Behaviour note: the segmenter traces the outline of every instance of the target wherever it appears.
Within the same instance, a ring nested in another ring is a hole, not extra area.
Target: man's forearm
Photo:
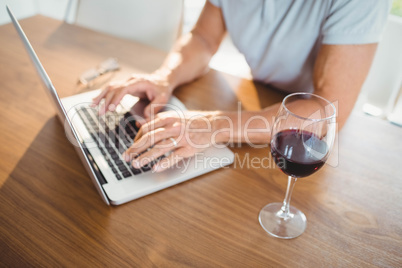
[[[226,30],[221,10],[207,1],[197,23],[191,32],[181,37],[176,43],[173,49],[169,54],[162,66],[155,72],[163,76],[167,81],[172,90],[182,84],[192,81],[205,73],[208,69],[208,65],[211,58],[218,48],[221,42]]]
[[[212,56],[212,54],[205,45],[201,37],[196,33],[190,32],[179,39],[176,43],[172,51],[170,52],[162,65],[155,73],[166,78],[167,81],[172,90],[178,86],[194,80],[204,74],[208,68],[208,64]]]
[[[214,132],[215,133],[213,139],[216,143],[237,143],[260,144],[267,144],[270,142],[272,125],[276,114],[280,106],[279,102],[260,111],[248,111],[226,112],[217,112],[213,117],[212,123]]]
[[[314,71],[314,81],[315,93],[327,99],[335,104],[338,110],[338,114],[337,118],[339,129],[344,125],[352,110],[358,97],[359,93],[368,73],[376,51],[377,44],[352,45],[323,45],[316,60]]]

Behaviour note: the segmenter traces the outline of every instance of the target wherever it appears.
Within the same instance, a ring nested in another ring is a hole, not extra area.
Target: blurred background
[[[36,15],[42,15],[110,34],[120,37],[130,39],[147,44],[161,50],[168,51],[178,36],[191,30],[196,22],[206,0],[90,0],[0,0],[0,25],[6,24],[10,21],[5,9],[6,4],[10,6],[17,18],[21,19]],[[372,67],[356,104],[354,112],[366,114],[385,120],[402,127],[402,0],[394,0],[387,24],[376,54]],[[251,80],[250,70],[243,56],[233,45],[228,35],[222,43],[217,53],[210,62],[211,68]],[[133,29],[127,25],[140,25]]]

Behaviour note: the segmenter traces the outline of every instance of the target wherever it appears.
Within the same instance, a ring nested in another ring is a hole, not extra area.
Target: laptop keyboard
[[[131,164],[124,161],[121,156],[132,144],[135,137],[139,129],[136,125],[136,122],[131,114],[128,112],[123,115],[115,113],[109,113],[105,116],[99,116],[94,108],[83,107],[77,110],[78,114],[84,123],[91,136],[96,143],[101,152],[117,179],[121,180],[124,178],[128,178],[134,175],[138,175],[151,170],[153,165],[162,158],[162,157],[146,165],[139,169],[134,168]]]

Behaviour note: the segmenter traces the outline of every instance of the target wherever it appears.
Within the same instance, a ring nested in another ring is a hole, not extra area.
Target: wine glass
[[[288,176],[288,183],[285,198],[282,203],[271,203],[267,205],[260,211],[259,218],[259,222],[266,232],[275,237],[287,239],[294,238],[302,234],[305,230],[307,221],[304,213],[294,207],[289,205],[293,188],[298,178],[305,177],[310,175],[322,167],[326,161],[333,146],[336,130],[336,108],[331,102],[317,95],[308,93],[294,93],[285,97],[275,118],[271,134],[271,153],[277,166]]]

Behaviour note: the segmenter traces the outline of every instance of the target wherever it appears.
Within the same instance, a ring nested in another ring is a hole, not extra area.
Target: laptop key
[[[116,153],[114,152],[112,155],[111,153],[112,159],[116,161],[116,160],[120,159],[120,156]]]
[[[116,168],[112,167],[112,170],[114,174],[118,174],[118,172]]]
[[[122,172],[125,172],[129,170],[123,165],[119,166],[118,165],[118,169]]]
[[[99,140],[97,138],[96,132],[94,131],[90,133],[91,136],[94,141],[95,141]]]
[[[151,162],[147,164],[142,167],[141,169],[143,172],[147,172],[151,170],[153,165],[155,164],[155,162]]]
[[[151,170],[153,168],[149,166],[144,166],[140,169],[144,172],[147,172]]]
[[[88,120],[90,125],[93,127],[97,125],[97,124],[92,118],[88,118],[90,119]]]
[[[125,152],[127,150],[123,147],[119,147],[119,149],[118,149],[120,153],[121,154]]]
[[[123,147],[128,149],[132,144],[131,142],[125,142],[127,143],[123,143]]]
[[[123,160],[122,162],[119,158],[118,160],[115,160],[115,164],[119,166],[122,165],[124,165]]]
[[[122,178],[119,174],[115,174],[115,175],[118,180],[122,180]]]
[[[136,136],[132,129],[127,125],[125,130],[126,130],[127,133],[132,140],[134,140],[135,136]]]
[[[119,148],[121,146],[119,141],[117,139],[114,144],[116,148]]]
[[[124,115],[125,120],[126,119],[128,119],[133,116],[132,115],[130,112],[126,112]]]
[[[109,132],[107,134],[112,142],[112,143],[116,143],[114,142],[118,141],[118,139],[114,133],[112,129],[111,131],[109,128]]]
[[[137,169],[131,166],[130,169],[134,175],[137,175],[142,173],[140,169]]]
[[[127,171],[122,173],[123,177],[126,178],[131,176],[131,174],[127,169]]]
[[[137,126],[136,122],[134,122],[132,126],[135,130],[137,132],[138,134],[138,132],[140,128],[140,127]]]
[[[135,131],[136,132],[140,131],[139,130],[139,127],[137,125],[137,121],[133,120],[135,119],[130,119],[132,120],[127,121],[127,124],[131,126]]]
[[[106,136],[101,132],[99,132],[99,137],[100,141],[106,145],[108,140]]]

